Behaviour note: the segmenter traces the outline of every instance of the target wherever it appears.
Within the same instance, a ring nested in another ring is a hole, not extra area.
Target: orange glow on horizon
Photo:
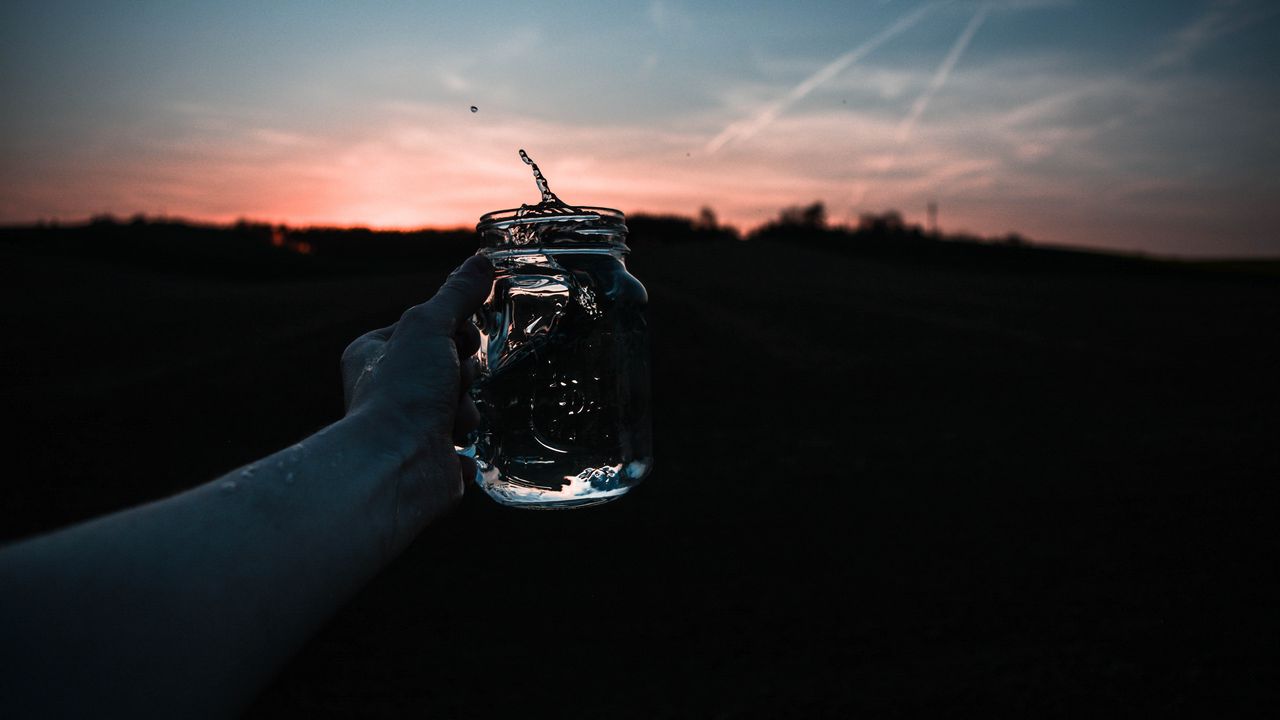
[[[764,131],[712,153],[705,152],[706,133],[647,127],[593,127],[527,120],[485,120],[436,106],[398,103],[383,108],[379,120],[350,135],[286,133],[253,125],[204,137],[195,122],[194,140],[148,140],[147,152],[127,152],[92,166],[62,166],[38,183],[8,183],[0,197],[0,222],[85,218],[87,206],[124,217],[134,213],[228,224],[242,220],[294,227],[368,228],[374,230],[473,229],[481,214],[539,200],[532,176],[515,151],[524,146],[543,169],[553,190],[567,202],[619,208],[630,214],[696,216],[702,207],[712,208],[721,223],[748,232],[775,218],[786,207],[824,201],[832,225],[856,225],[860,214],[898,210],[909,224],[924,224],[927,203],[938,202],[940,230],[998,237],[1014,231],[1037,243],[1139,249],[1141,238],[1213,233],[1222,224],[1203,203],[1145,208],[1125,199],[1171,190],[1142,183],[1113,184],[1104,195],[1086,181],[1038,174],[1034,166],[1018,160],[1025,144],[1016,131],[992,122],[985,145],[972,141],[973,130],[930,133],[918,127],[910,144],[901,144],[896,123],[841,111],[779,117]],[[995,156],[987,146],[1007,146],[1013,158]],[[1033,163],[1052,149],[1036,147]]]

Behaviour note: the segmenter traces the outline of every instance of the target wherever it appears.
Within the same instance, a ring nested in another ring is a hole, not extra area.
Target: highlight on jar
[[[612,501],[626,494],[649,474],[653,466],[646,289],[625,267],[627,229],[623,213],[612,208],[567,204],[552,192],[542,171],[522,148],[519,156],[531,169],[541,196],[539,203],[486,213],[476,226],[482,241],[480,252],[493,263],[495,275],[492,293],[474,319],[482,338],[476,361],[479,373],[470,391],[482,418],[470,444],[458,451],[477,460],[476,482],[493,499],[506,506],[535,509],[579,508]]]

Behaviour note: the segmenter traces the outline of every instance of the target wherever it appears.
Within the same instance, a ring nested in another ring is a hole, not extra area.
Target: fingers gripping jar
[[[624,495],[648,474],[652,466],[649,373],[645,287],[624,267],[626,227],[623,214],[615,209],[547,203],[485,214],[477,227],[485,247],[480,251],[495,265],[494,289],[476,317],[482,340],[478,360],[479,374],[471,392],[482,417],[474,446],[478,483],[496,501],[511,506],[542,509],[579,507],[606,502]]]

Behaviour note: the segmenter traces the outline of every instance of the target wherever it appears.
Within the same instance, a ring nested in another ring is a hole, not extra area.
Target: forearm
[[[7,637],[0,638],[14,667],[4,671],[16,692],[73,709],[100,712],[106,708],[146,714],[227,714],[235,711],[305,639],[408,542],[428,520],[447,506],[448,494],[431,492],[445,483],[417,476],[416,456],[444,440],[427,438],[410,447],[393,445],[416,435],[400,431],[390,419],[357,413],[294,446],[183,494],[0,550],[0,623]],[[62,688],[40,686],[55,679],[78,696],[62,696]]]

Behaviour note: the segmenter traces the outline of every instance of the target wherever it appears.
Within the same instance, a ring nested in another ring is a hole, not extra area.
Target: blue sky
[[[1272,78],[1280,51],[1280,6],[1261,0],[1116,3],[1042,0],[735,3],[654,1],[631,3],[269,3],[7,3],[0,12],[0,79],[7,102],[0,116],[0,221],[83,218],[98,212],[168,214],[215,221],[246,217],[290,222],[403,226],[467,224],[484,211],[532,200],[533,187],[515,149],[525,146],[567,201],[688,215],[709,204],[727,220],[750,227],[788,205],[822,199],[836,221],[893,208],[921,221],[926,201],[938,200],[942,228],[992,234],[1016,230],[1044,242],[1196,255],[1280,255],[1279,142],[1280,86]]]

